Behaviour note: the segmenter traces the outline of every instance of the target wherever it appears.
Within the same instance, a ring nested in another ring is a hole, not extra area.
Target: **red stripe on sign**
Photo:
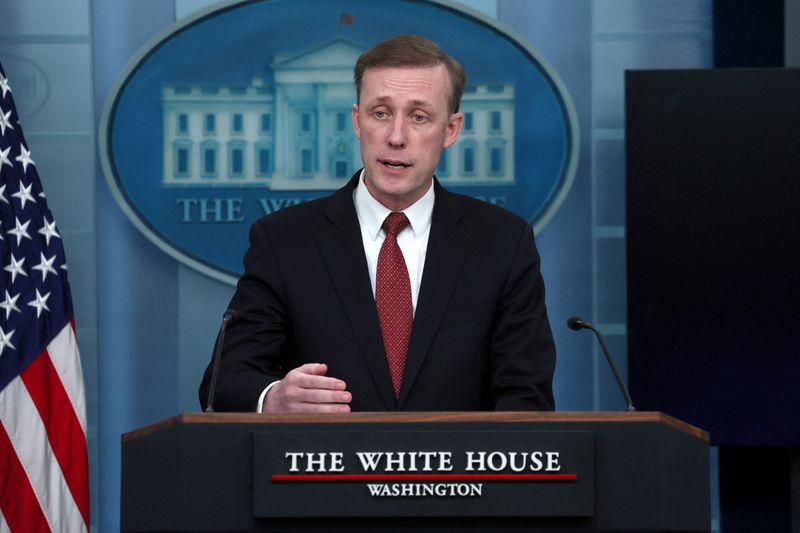
[[[65,389],[46,350],[31,363],[21,375],[23,381],[38,411],[46,429],[51,447],[60,466],[67,485],[88,529],[89,521],[88,461],[85,435]]]
[[[13,532],[37,533],[51,531],[34,493],[29,480],[18,458],[4,426],[0,422],[0,508],[9,528]]]
[[[471,481],[577,481],[577,474],[339,474],[316,474],[314,475],[273,475],[272,480],[277,482],[296,481],[417,481],[451,481],[456,480]]]

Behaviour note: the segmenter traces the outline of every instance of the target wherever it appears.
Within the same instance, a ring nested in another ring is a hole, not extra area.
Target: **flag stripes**
[[[23,381],[43,421],[53,453],[63,473],[65,480],[85,522],[88,522],[89,514],[88,487],[82,474],[88,470],[88,458],[85,452],[85,435],[76,416],[61,380],[51,360],[49,353],[40,355],[22,374]]]
[[[39,505],[26,473],[17,457],[11,442],[3,424],[0,424],[0,471],[2,471],[2,483],[0,483],[0,530],[11,531],[28,531],[33,532],[48,531],[49,526]]]
[[[83,375],[81,367],[74,322],[70,321],[70,326],[62,329],[53,339],[47,347],[52,362],[59,376],[73,409],[74,413],[77,417],[83,432],[85,435],[87,428]]]
[[[48,345],[48,350],[42,354],[17,378],[12,381],[0,394],[0,420],[7,438],[8,448],[2,452],[4,457],[16,456],[20,469],[5,489],[14,492],[0,500],[0,505],[13,531],[27,532],[50,531],[88,531],[88,481],[85,475],[87,464],[85,435],[75,414],[68,414],[73,408],[50,357],[52,347]],[[29,518],[20,528],[13,526],[9,515],[16,513]],[[32,506],[29,498],[21,498],[20,489],[26,485],[34,496]],[[28,512],[40,507],[45,520],[44,528],[40,520]],[[67,418],[65,434],[59,427],[63,422],[60,417]],[[72,330],[71,324],[67,324],[64,329]],[[56,409],[57,413],[49,413],[48,409]],[[63,471],[61,464],[68,466]]]

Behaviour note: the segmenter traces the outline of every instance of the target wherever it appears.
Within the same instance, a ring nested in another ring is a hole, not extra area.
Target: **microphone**
[[[228,309],[223,315],[223,317],[214,351],[212,372],[206,406],[205,412],[209,413],[214,411],[213,407],[213,402],[218,375],[220,361],[225,334],[228,323],[238,317],[238,312],[233,309]]]
[[[627,389],[622,381],[615,364],[607,348],[602,334],[590,323],[583,321],[580,317],[574,316],[567,319],[567,326],[571,329],[575,331],[582,329],[590,329],[595,335],[599,342],[603,352],[626,402],[626,411],[635,411],[633,404]]]

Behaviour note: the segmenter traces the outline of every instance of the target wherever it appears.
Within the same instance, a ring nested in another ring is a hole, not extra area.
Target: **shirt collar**
[[[362,169],[358,184],[354,191],[354,201],[357,214],[362,227],[366,229],[371,239],[376,240],[380,234],[382,224],[391,211],[380,203],[369,193],[364,182],[364,170]],[[403,210],[410,222],[410,226],[416,237],[424,234],[431,222],[435,198],[434,188],[432,182],[430,188],[422,197],[409,207]]]

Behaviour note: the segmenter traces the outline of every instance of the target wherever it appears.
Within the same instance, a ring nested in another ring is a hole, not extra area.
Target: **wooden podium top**
[[[465,422],[528,423],[658,423],[667,425],[709,443],[709,434],[703,430],[660,412],[538,412],[522,411],[520,412],[394,412],[322,413],[263,414],[259,413],[183,413],[123,434],[121,442],[125,443],[180,424],[229,424],[312,423],[326,424],[345,423],[461,423]]]

